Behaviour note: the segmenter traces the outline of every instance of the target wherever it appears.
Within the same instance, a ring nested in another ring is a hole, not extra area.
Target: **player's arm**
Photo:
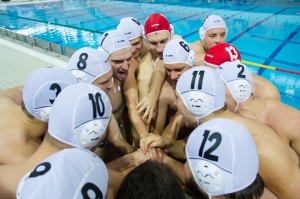
[[[107,163],[106,164],[107,168],[110,169],[121,172],[130,168],[138,166],[140,164],[141,164],[147,160],[148,160],[148,157],[140,150],[138,150],[131,153],[125,155],[121,157]]]
[[[130,153],[134,151],[134,147],[132,146],[128,143],[126,141],[122,135],[114,115],[112,115],[110,120],[108,128],[107,139],[110,143],[114,145],[114,146],[120,155],[122,155]]]
[[[149,150],[149,148],[159,148],[163,149],[171,156],[178,159],[182,159],[182,160],[186,159],[185,153],[184,149],[186,144],[186,139],[178,140],[174,140],[161,136],[151,133],[148,136],[141,139],[140,144],[141,148],[144,153],[147,153]]]
[[[157,62],[151,77],[150,85],[148,94],[139,102],[136,108],[138,109],[138,113],[140,113],[144,112],[142,118],[142,119],[146,119],[149,124],[153,116],[153,111],[154,113],[157,103],[157,102],[161,89],[166,77],[166,74],[163,62],[162,60],[157,61]]]
[[[182,128],[184,125],[184,119],[182,115],[178,110],[170,122],[165,129],[163,133],[163,136],[170,139],[175,140],[178,136],[179,132]]]
[[[148,135],[148,131],[146,126],[140,116],[137,112],[136,106],[138,102],[138,90],[137,83],[135,75],[135,71],[136,71],[138,66],[136,65],[132,65],[129,69],[128,75],[125,81],[124,82],[123,88],[125,97],[126,105],[128,109],[128,115],[132,125],[135,130],[138,134],[140,138]]]

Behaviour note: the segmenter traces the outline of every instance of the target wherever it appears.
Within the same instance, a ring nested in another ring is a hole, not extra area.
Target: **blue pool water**
[[[209,4],[203,1],[178,1],[172,0],[157,1],[154,3],[142,3],[135,1],[65,0],[40,3],[8,4],[0,4],[0,27],[8,29],[24,35],[27,35],[71,48],[76,49],[86,46],[97,48],[99,39],[104,32],[115,28],[121,18],[128,16],[134,17],[143,23],[148,15],[154,12],[159,12],[163,14],[167,17],[174,27],[175,33],[180,35],[189,42],[199,40],[198,30],[206,16],[213,14],[218,14],[224,18],[228,27],[228,34],[227,41],[235,45],[241,53],[242,59],[248,62],[248,65],[252,72],[260,75],[268,79],[279,88],[283,102],[300,109],[300,44],[300,3],[288,3],[277,5],[273,3],[263,5],[258,3],[246,4],[237,4],[213,3]],[[269,65],[272,69],[265,69]]]

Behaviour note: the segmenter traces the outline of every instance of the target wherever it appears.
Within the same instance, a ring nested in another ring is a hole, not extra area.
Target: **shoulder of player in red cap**
[[[214,46],[208,50],[204,58],[204,63],[208,64],[215,67],[218,67],[225,62],[229,61],[240,60],[241,60],[241,56],[240,53],[235,46],[232,45],[227,43],[221,43]]]
[[[167,18],[163,15],[159,13],[155,13],[150,15],[149,15],[145,22],[144,27],[145,36],[147,36],[150,34],[162,31],[168,31],[171,35],[171,27],[169,22]]]

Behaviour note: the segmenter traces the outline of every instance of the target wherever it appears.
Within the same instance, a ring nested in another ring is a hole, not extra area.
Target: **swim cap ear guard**
[[[198,181],[201,185],[201,188],[204,189],[205,192],[214,193],[218,193],[221,189],[222,191],[223,183],[223,177],[221,169],[208,161],[206,161],[202,160],[202,161],[197,162],[193,171],[198,180]]]
[[[248,81],[243,79],[239,79],[234,82],[234,86],[232,87],[231,85],[229,88],[233,98],[237,103],[239,103],[246,100],[251,96],[252,92],[252,86]]]
[[[87,78],[88,79],[85,72],[78,70],[71,70],[73,71],[69,71],[76,77],[77,77],[78,82],[87,82]]]
[[[199,35],[201,40],[204,40],[204,37],[206,32],[202,26],[199,28]]]
[[[81,137],[80,139],[82,147],[86,149],[90,149],[95,146],[96,146],[100,139],[103,135],[105,132],[105,127],[102,122],[98,121],[100,120],[94,120],[96,121],[91,121],[85,124],[81,131]]]
[[[174,28],[172,24],[170,24],[171,36],[175,35],[174,34]]]
[[[202,116],[207,114],[210,112],[209,103],[209,99],[205,93],[197,91],[190,91],[188,94],[187,98],[183,97],[181,97],[182,100],[185,105],[190,112],[195,116]]]
[[[40,117],[42,121],[47,122],[48,122],[50,114],[51,108],[52,107],[46,107],[41,109],[40,110]]]
[[[190,66],[193,67],[195,64],[196,56],[195,52],[191,49],[190,49],[188,57],[185,62],[186,63]]]

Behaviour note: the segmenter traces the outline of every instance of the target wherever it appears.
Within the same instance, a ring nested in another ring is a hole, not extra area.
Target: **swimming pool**
[[[104,31],[114,29],[121,18],[128,16],[136,17],[142,24],[148,15],[154,12],[159,12],[165,15],[174,26],[175,34],[180,34],[188,43],[199,39],[198,30],[206,16],[210,14],[218,14],[224,18],[228,26],[228,34],[227,41],[233,44],[240,50],[242,58],[252,71],[266,78],[272,82],[279,88],[283,102],[300,109],[300,52],[300,3],[274,5],[274,3],[264,4],[255,3],[251,4],[240,4],[210,3],[198,1],[167,0],[147,3],[135,1],[63,0],[65,1],[36,2],[17,4],[0,4],[0,26],[13,31],[74,49],[78,49],[85,46],[97,48],[99,39]]]

